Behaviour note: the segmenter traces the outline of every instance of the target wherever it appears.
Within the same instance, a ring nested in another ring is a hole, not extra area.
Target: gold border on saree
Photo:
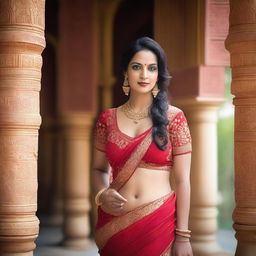
[[[115,234],[131,225],[137,221],[148,215],[159,208],[167,199],[173,195],[174,191],[172,191],[166,195],[151,202],[142,205],[128,212],[127,212],[123,215],[114,217],[112,221],[109,222],[102,227],[97,230],[96,231],[94,236],[95,238],[96,243],[100,250],[101,249],[102,249],[110,238]]]

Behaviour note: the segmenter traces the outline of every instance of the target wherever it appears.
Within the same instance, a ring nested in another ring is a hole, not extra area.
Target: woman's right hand
[[[123,205],[128,201],[120,194],[114,189],[110,188],[106,190],[100,195],[99,201],[103,204],[101,204],[101,208],[107,213],[109,213],[113,215],[119,215],[124,211],[123,209]]]

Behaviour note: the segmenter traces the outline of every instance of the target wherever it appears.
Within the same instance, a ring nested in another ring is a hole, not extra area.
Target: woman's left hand
[[[172,250],[171,256],[193,256],[192,248],[189,240],[187,241],[182,241],[182,242],[178,240],[175,240],[173,245]]]

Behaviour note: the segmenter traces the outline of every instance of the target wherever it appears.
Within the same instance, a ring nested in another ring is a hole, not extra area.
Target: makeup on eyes
[[[142,64],[134,62],[133,61],[130,65],[132,66],[132,69],[137,70],[138,70],[142,67],[140,66],[144,66]],[[150,71],[154,71],[157,70],[157,64],[144,64],[145,67],[148,66],[148,68]]]

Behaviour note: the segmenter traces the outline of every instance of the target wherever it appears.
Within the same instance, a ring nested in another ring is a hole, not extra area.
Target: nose
[[[141,78],[144,79],[148,78],[148,72],[147,67],[144,66],[142,69],[141,74]]]

